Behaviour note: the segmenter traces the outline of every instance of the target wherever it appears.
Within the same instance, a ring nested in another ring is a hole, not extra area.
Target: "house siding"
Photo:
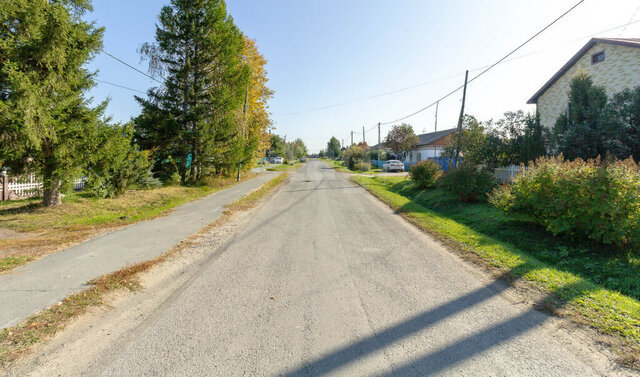
[[[455,134],[450,134],[435,141],[427,145],[418,146],[408,154],[405,161],[410,162],[416,162],[425,160],[429,158],[438,158],[444,151],[445,147],[451,143]],[[419,153],[420,155],[420,160],[417,159]]]
[[[568,95],[572,76],[581,71],[585,71],[591,76],[595,85],[604,87],[609,97],[622,90],[640,85],[640,48],[601,43],[597,43],[586,53],[562,76],[556,81],[537,99],[537,111],[539,112],[542,125],[551,129],[560,115],[566,111],[568,102]],[[591,56],[602,51],[606,54],[604,61],[596,64],[591,64]]]

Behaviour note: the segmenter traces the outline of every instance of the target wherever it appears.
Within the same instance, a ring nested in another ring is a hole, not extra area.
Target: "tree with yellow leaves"
[[[270,147],[270,136],[269,132],[272,127],[272,122],[268,108],[268,100],[273,97],[274,92],[267,86],[268,81],[266,69],[267,60],[258,50],[256,42],[244,35],[244,46],[243,59],[250,69],[250,79],[248,85],[244,108],[243,109],[243,120],[245,139],[250,146],[252,143],[255,149],[252,157],[257,158],[264,156],[264,152]]]

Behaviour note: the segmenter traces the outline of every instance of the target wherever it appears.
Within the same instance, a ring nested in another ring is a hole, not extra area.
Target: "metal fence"
[[[4,174],[0,178],[0,198],[2,201],[32,197],[42,195],[42,179],[33,174],[13,177]],[[73,181],[72,185],[74,190],[78,191],[83,189],[86,183],[86,176]]]
[[[496,168],[494,170],[494,176],[497,181],[504,183],[510,181],[518,175],[527,170],[527,166],[511,165],[511,166]]]

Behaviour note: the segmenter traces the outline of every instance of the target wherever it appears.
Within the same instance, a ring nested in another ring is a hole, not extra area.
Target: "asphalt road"
[[[147,221],[140,222],[97,237],[57,253],[49,255],[0,276],[0,307],[0,328],[12,326],[24,320],[32,314],[87,288],[87,282],[100,276],[121,269],[126,266],[154,258],[172,248],[179,242],[198,231],[221,215],[226,205],[240,198],[275,177],[278,173],[267,172],[256,177],[215,193],[199,200],[182,205],[166,216]]]
[[[291,175],[291,181],[266,203],[233,239],[201,268],[201,272],[163,303],[143,324],[120,341],[118,347],[94,361],[87,375],[118,376],[309,376],[332,375],[358,376],[381,375],[412,376],[441,375],[490,376],[586,376],[599,374],[588,354],[577,352],[578,346],[569,343],[549,317],[513,300],[504,285],[489,279],[413,228],[367,193],[317,160]]]

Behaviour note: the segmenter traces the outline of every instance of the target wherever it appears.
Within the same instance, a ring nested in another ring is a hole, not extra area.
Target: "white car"
[[[397,160],[388,160],[383,164],[382,169],[387,172],[396,171],[404,172],[405,166],[404,168],[404,164],[401,161]]]
[[[282,157],[277,157],[274,159],[274,163],[279,164],[283,164],[284,162],[284,158]]]

